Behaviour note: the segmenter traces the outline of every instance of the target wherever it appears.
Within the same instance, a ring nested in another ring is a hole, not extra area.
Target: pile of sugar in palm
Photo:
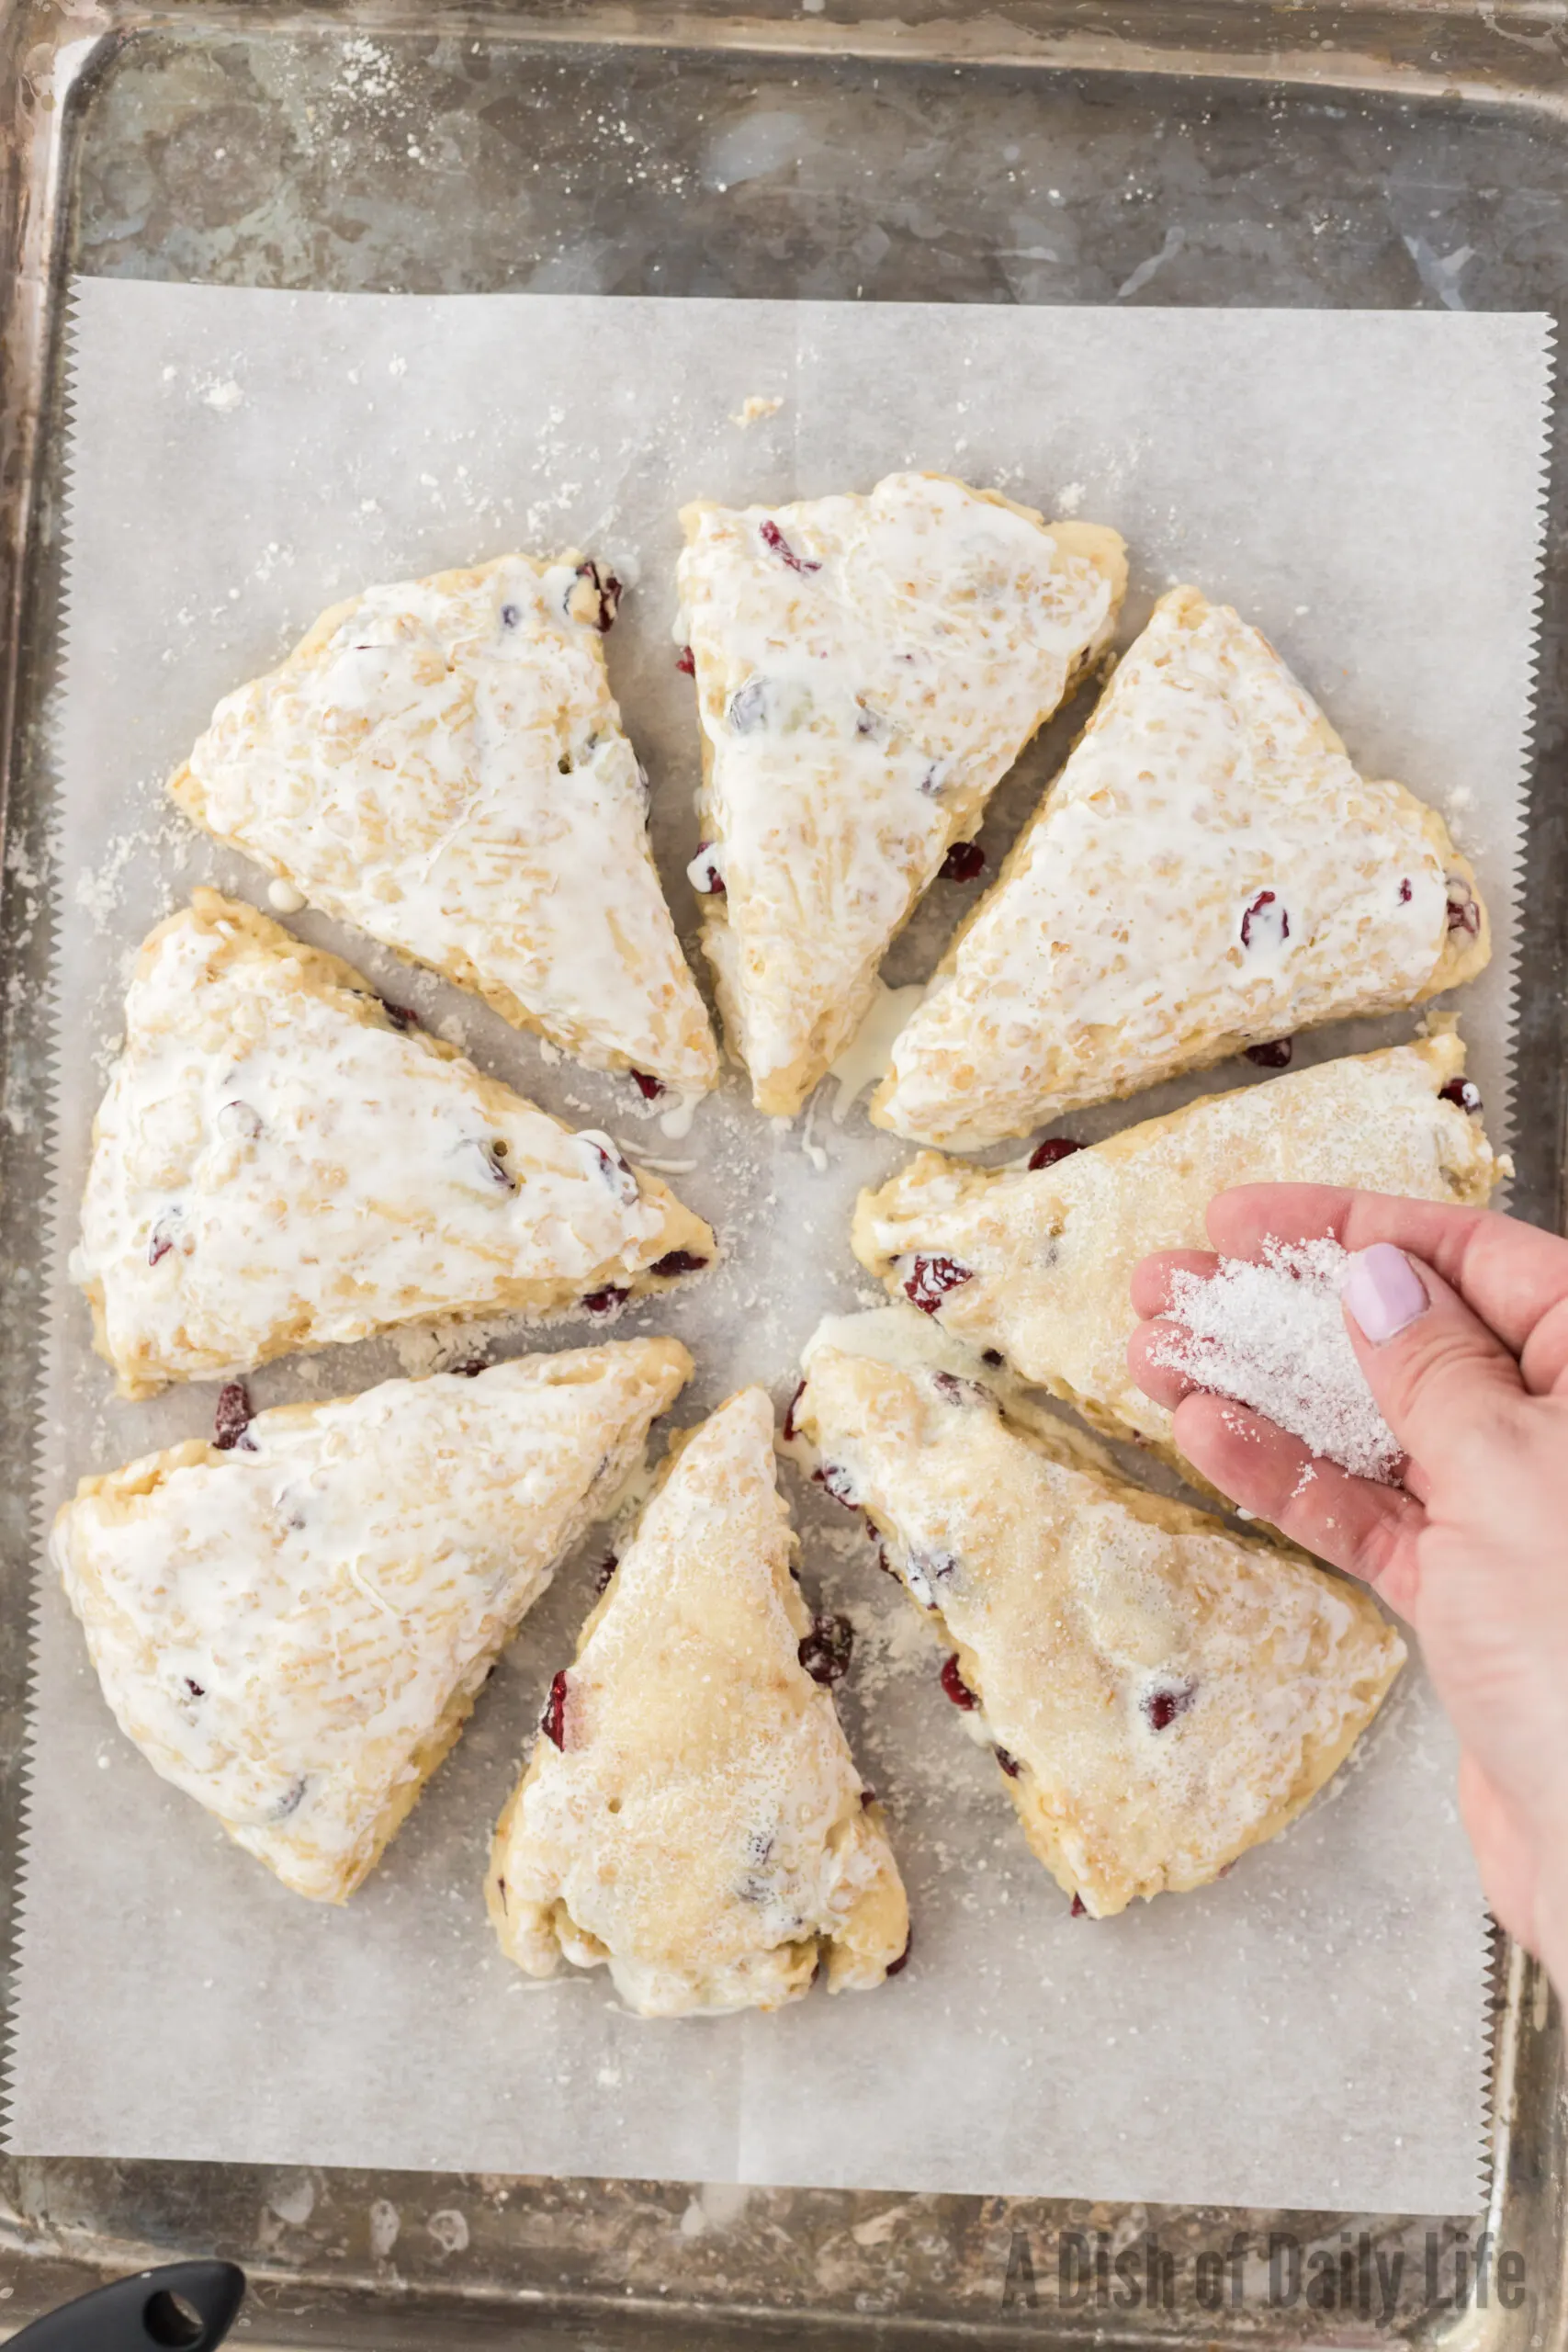
[[[1382,1417],[1360,1372],[1344,1321],[1339,1295],[1350,1263],[1348,1253],[1331,1238],[1292,1245],[1269,1238],[1261,1263],[1223,1258],[1212,1277],[1181,1271],[1172,1280],[1168,1318],[1176,1327],[1155,1343],[1154,1360],[1188,1376],[1201,1387],[1251,1407],[1302,1441],[1313,1453],[1380,1483],[1393,1483],[1403,1451]]]

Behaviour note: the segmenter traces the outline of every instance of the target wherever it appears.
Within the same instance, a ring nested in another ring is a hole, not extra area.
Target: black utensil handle
[[[210,2259],[186,2261],[147,2270],[92,2291],[37,2321],[11,2339],[6,2352],[210,2352],[225,2339],[244,2297],[244,2272],[232,2263]]]

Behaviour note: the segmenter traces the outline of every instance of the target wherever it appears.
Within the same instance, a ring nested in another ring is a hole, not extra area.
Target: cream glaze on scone
[[[51,1550],[118,1723],[159,1773],[214,1813],[231,1836],[299,1894],[341,1902],[364,1880],[457,1737],[494,1659],[548,1582],[558,1558],[610,1508],[639,1462],[650,1421],[673,1400],[692,1369],[680,1343],[657,1338],[506,1362],[479,1374],[389,1382],[357,1396],[257,1413],[231,1451],[193,1441],[84,1482],[55,1521]]]
[[[96,1347],[115,1367],[122,1395],[145,1395],[169,1381],[226,1375],[284,1354],[420,1319],[510,1312],[533,1316],[654,1289],[717,1254],[712,1232],[655,1178],[631,1170],[607,1135],[575,1134],[422,1031],[404,1032],[357,973],[240,903],[201,889],[142,944],[126,1005],[126,1043],[99,1110],[73,1274],[93,1303]]]
[[[760,1110],[793,1115],[856,1030],[872,1000],[878,961],[954,843],[977,832],[988,797],[1032,735],[1110,642],[1127,580],[1123,543],[1112,530],[1073,523],[1044,524],[1039,514],[941,475],[897,474],[871,492],[735,512],[702,503],[685,508],[677,636],[693,652],[703,735],[702,846],[689,871],[705,901],[705,939],[731,1051],[748,1068]]]
[[[878,1806],[863,1787],[829,1690],[804,1670],[799,1651],[813,1624],[789,1573],[795,1543],[776,1483],[772,1404],[761,1388],[743,1390],[673,1447],[665,1476],[580,1639],[575,1663],[557,1678],[532,1758],[498,1826],[485,1894],[503,1950],[530,1975],[550,1976],[565,1958],[582,1966],[606,1963],[620,1996],[645,2017],[775,2008],[805,1994],[824,1960],[830,1991],[876,1986],[908,1950],[908,1905]]]
[[[1188,586],[1163,598],[989,891],[954,937],[922,1001],[900,1034],[870,1113],[874,1122],[917,1140],[968,1151],[1030,1131],[1077,1105],[1126,1096],[1177,1073],[1334,1019],[1411,1006],[1474,976],[1489,958],[1490,933],[1472,874],[1438,817],[1399,785],[1360,778],[1333,729],[1260,633]]]
[[[591,1068],[640,1070],[694,1094],[716,1083],[718,1058],[705,1012],[676,939],[648,842],[646,786],[610,691],[601,640],[613,617],[619,584],[572,551],[547,564],[508,554],[479,568],[372,588],[325,613],[278,669],[226,696],[170,789],[191,819],[298,889],[309,902],[483,997],[511,1023],[537,1031]]]
[[[1213,1195],[1237,1184],[1283,1182],[1342,1186],[1462,1204],[1483,1204],[1506,1170],[1490,1148],[1480,1120],[1441,1091],[1461,1082],[1465,1049],[1450,1024],[1434,1022],[1432,1035],[1410,1045],[1331,1062],[1199,1101],[1043,1167],[985,1170],[922,1152],[879,1190],[860,1194],[852,1238],[857,1258],[897,1297],[908,1295],[975,1351],[998,1351],[1017,1376],[1050,1390],[1107,1435],[1145,1442],[1190,1479],[1197,1476],[1176,1450],[1170,1412],[1145,1396],[1130,1374],[1125,1350],[1136,1320],[1129,1302],[1129,1279],[1139,1260],[1158,1250],[1210,1248],[1204,1216]]]
[[[1211,1517],[1130,1486],[1093,1461],[1090,1442],[1009,1422],[987,1390],[942,1370],[914,1369],[817,1344],[793,1423],[821,1458],[834,1492],[867,1513],[896,1572],[945,1647],[976,1708],[959,1718],[998,1751],[998,1771],[1032,1847],[1064,1890],[1097,1917],[1121,1911],[1133,1899],[1208,1884],[1241,1854],[1280,1832],[1330,1779],[1378,1708],[1406,1653],[1366,1591],[1273,1544],[1234,1535]]]

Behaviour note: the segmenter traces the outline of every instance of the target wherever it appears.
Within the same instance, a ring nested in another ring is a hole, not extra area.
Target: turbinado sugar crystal
[[[1289,1244],[1271,1238],[1264,1242],[1263,1262],[1222,1258],[1211,1277],[1182,1270],[1173,1277],[1167,1317],[1177,1329],[1161,1335],[1151,1351],[1156,1362],[1181,1373],[1202,1388],[1247,1405],[1301,1440],[1313,1453],[1380,1483],[1393,1483],[1403,1451],[1380,1412],[1359,1366],[1345,1324],[1339,1297],[1350,1261],[1348,1253],[1331,1238]]]

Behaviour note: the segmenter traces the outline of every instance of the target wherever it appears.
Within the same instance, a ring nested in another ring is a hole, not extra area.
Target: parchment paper
[[[1029,310],[519,298],[348,298],[87,281],[74,311],[68,655],[59,717],[66,867],[59,957],[59,1190],[40,1510],[51,1512],[79,1474],[209,1426],[210,1387],[118,1406],[61,1271],[131,947],[193,878],[262,893],[261,878],[166,814],[161,788],[222,691],[270,663],[328,602],[364,582],[574,539],[609,560],[630,586],[608,655],[626,720],[655,778],[656,842],[679,921],[690,924],[696,729],[670,641],[677,504],[693,494],[780,501],[926,464],[1122,528],[1134,549],[1128,635],[1166,584],[1190,577],[1264,625],[1371,771],[1401,775],[1449,812],[1493,902],[1498,954],[1462,1007],[1494,1132],[1506,1136],[1514,869],[1529,709],[1549,330],[1537,317]],[[62,1600],[42,1579],[9,2146],[21,2152],[540,2172],[1437,2211],[1474,2206],[1483,2129],[1483,1913],[1452,1800],[1453,1745],[1416,1668],[1325,1801],[1220,1885],[1101,1923],[1074,1921],[936,1686],[936,1652],[845,1516],[796,1487],[807,1587],[852,1613],[860,1637],[842,1710],[866,1774],[889,1799],[917,1924],[911,1967],[874,1996],[814,1996],[781,2018],[649,2025],[621,2012],[599,1973],[534,1987],[500,1959],[479,1895],[489,1831],[589,1598],[588,1559],[566,1568],[379,1871],[345,1910],[316,1909],[287,1893],[148,1768],[113,1727]],[[719,1225],[729,1256],[716,1276],[622,1328],[673,1328],[699,1354],[686,1419],[753,1376],[787,1395],[799,1346],[822,1313],[874,1300],[846,1248],[852,1195],[903,1156],[860,1111],[781,1128],[754,1118],[733,1082],[673,1141],[629,1088],[547,1060],[480,1008],[307,915],[298,928],[339,947],[496,1071],[580,1124],[606,1124]],[[260,1402],[335,1392],[439,1360],[439,1342],[414,1339],[272,1368],[254,1384]],[[1077,720],[1063,719],[998,797],[986,835],[992,870]],[[895,981],[921,976],[974,891],[940,883],[887,967]],[[1303,1059],[1410,1034],[1408,1020],[1314,1039]],[[1090,1136],[1165,1107],[1192,1084],[1077,1123]],[[731,421],[750,394],[783,403],[749,427]],[[1250,1082],[1244,1062],[1197,1083]]]

